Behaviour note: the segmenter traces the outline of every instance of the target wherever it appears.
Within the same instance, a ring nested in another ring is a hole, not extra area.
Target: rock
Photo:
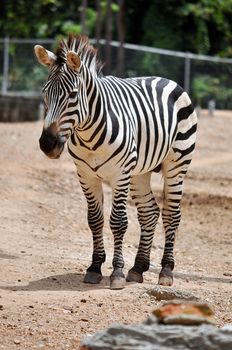
[[[164,305],[153,311],[153,313],[157,318],[159,323],[171,324],[194,325],[198,325],[203,323],[214,324],[213,317],[213,312],[207,304],[195,303],[182,303],[179,301],[175,301],[173,302],[169,302]]]
[[[139,350],[185,350],[189,349],[194,350],[232,350],[232,325],[227,325],[219,329],[214,324],[206,324],[212,316],[212,311],[206,304],[192,303],[185,303],[175,302],[173,303],[168,303],[155,310],[152,315],[148,317],[144,324],[129,326],[131,325],[114,325],[104,331],[95,333],[93,336],[85,338],[79,350]],[[196,325],[196,318],[204,320],[204,323],[200,322]],[[194,321],[194,325],[190,324]]]
[[[212,325],[203,324],[199,326],[167,325],[155,323],[150,324],[144,324],[135,326],[119,325],[112,326],[105,331],[99,332],[83,341],[80,350],[133,350],[185,350],[189,349],[194,350],[207,350],[211,349],[216,350],[231,350],[232,338],[232,325],[227,325],[220,329]]]
[[[160,286],[158,285],[147,290],[147,294],[154,297],[159,301],[164,300],[170,300],[179,299],[183,300],[196,301],[200,299],[193,294],[189,292],[171,287]]]

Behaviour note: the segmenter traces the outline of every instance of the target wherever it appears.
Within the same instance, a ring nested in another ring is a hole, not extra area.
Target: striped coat
[[[123,288],[125,281],[123,270],[124,264],[122,251],[124,234],[127,228],[126,204],[129,191],[136,206],[141,230],[140,241],[134,265],[127,274],[127,281],[143,282],[143,274],[149,267],[151,245],[160,210],[151,191],[150,180],[152,173],[161,170],[164,178],[164,198],[162,210],[162,216],[165,233],[165,244],[159,279],[160,284],[171,285],[173,280],[174,257],[173,252],[175,234],[181,218],[180,203],[182,195],[184,177],[191,161],[195,146],[197,123],[196,114],[190,99],[186,92],[172,80],[156,77],[147,77],[124,79],[111,76],[104,77],[100,75],[96,52],[85,37],[69,37],[68,41],[62,41],[55,54],[37,45],[34,49],[39,62],[50,67],[50,73],[43,89],[45,97],[45,115],[44,126],[40,141],[40,148],[51,158],[59,158],[67,141],[68,150],[76,165],[80,183],[88,203],[88,223],[93,235],[93,248],[92,261],[83,280],[87,283],[99,283],[102,277],[101,266],[105,259],[105,252],[103,240],[103,227],[104,223],[102,181],[106,180],[111,184],[113,197],[110,224],[114,239],[113,271],[111,275],[111,289]]]

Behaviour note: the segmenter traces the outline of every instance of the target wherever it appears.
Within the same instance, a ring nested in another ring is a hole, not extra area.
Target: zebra
[[[69,153],[76,166],[78,178],[87,202],[87,220],[93,239],[92,261],[84,276],[84,283],[99,284],[102,278],[101,267],[106,258],[103,239],[103,227],[104,223],[102,182],[107,181],[112,187],[112,206],[109,222],[114,241],[114,248],[112,264],[113,270],[110,279],[110,289],[123,289],[127,281],[143,283],[143,273],[149,269],[150,261],[150,254],[155,228],[161,211],[165,237],[165,242],[158,282],[161,285],[171,286],[173,282],[174,256],[173,252],[175,236],[181,217],[180,205],[183,189],[183,181],[194,153],[197,127],[197,117],[189,96],[176,82],[160,77],[119,78],[114,76],[103,76],[102,65],[97,55],[97,51],[90,43],[88,37],[80,35],[69,35],[67,39],[62,39],[54,53],[39,45],[34,46],[35,54],[39,63],[49,67],[49,75],[43,87],[45,113],[43,129],[39,142],[41,150],[51,159],[59,158],[66,142]],[[123,238],[128,226],[127,211],[127,201],[129,192],[137,210],[137,215],[141,230],[139,244],[133,267],[124,276]],[[151,188],[151,173],[162,171],[163,177],[163,201],[162,210],[158,207]]]

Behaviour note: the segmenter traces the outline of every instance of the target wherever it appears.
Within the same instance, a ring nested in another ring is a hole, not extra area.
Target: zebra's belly
[[[81,170],[81,171],[89,176],[97,177],[110,182],[113,180],[118,178],[128,170],[124,168],[123,161],[119,162],[121,155],[116,156],[111,158],[112,152],[101,152],[91,151],[84,149],[78,148],[73,145],[68,145],[69,152],[73,159],[77,167],[77,170]],[[153,158],[149,157],[144,153],[139,155],[138,154],[133,158],[137,158],[136,162],[131,163],[131,176],[141,175],[152,171],[158,166],[160,165],[171,149],[167,148],[160,155],[154,154]],[[126,162],[126,163],[128,167],[128,162]]]
[[[167,156],[170,152],[172,148],[170,147],[166,147],[162,152],[158,153],[153,153],[155,154],[151,157],[150,157],[145,153],[139,154],[138,159],[137,157],[137,162],[132,172],[132,176],[140,175],[145,173],[154,171],[163,161]]]

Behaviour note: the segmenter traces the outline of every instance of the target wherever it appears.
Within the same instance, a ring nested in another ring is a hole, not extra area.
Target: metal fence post
[[[8,83],[9,65],[9,39],[10,38],[6,37],[4,39],[4,46],[3,63],[3,72],[2,89],[2,95],[7,94],[8,88]]]
[[[190,80],[191,64],[191,59],[189,55],[187,54],[185,58],[185,62],[184,77],[184,88],[187,93],[189,93],[190,89]]]

